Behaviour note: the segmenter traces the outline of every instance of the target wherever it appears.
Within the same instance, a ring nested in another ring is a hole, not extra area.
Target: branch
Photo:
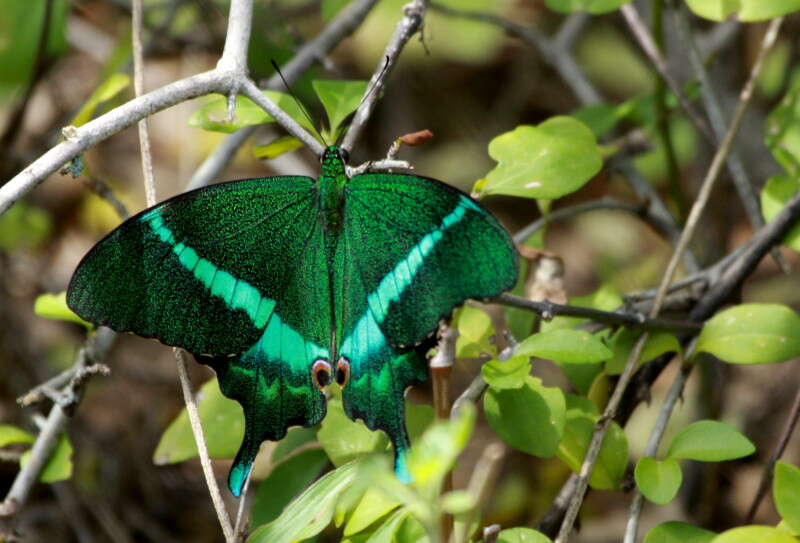
[[[348,5],[315,39],[303,45],[295,55],[281,70],[288,84],[292,85],[316,62],[322,59],[342,41],[360,26],[378,0],[360,0]],[[187,186],[188,191],[208,184],[222,172],[234,158],[238,150],[259,126],[247,126],[228,136],[195,172]],[[266,83],[265,87],[269,89],[283,88],[280,78],[276,72]]]
[[[404,7],[404,17],[398,24],[397,29],[385,49],[384,54],[370,81],[365,95],[354,117],[340,148],[350,152],[364,128],[375,107],[383,89],[385,81],[395,64],[405,45],[423,24],[425,13],[429,0],[414,0]]]
[[[558,304],[548,301],[534,301],[510,294],[502,294],[493,300],[498,303],[529,310],[538,314],[547,321],[555,316],[569,316],[586,318],[593,321],[615,326],[637,327],[646,330],[670,330],[685,333],[698,333],[702,327],[701,323],[661,318],[647,317],[640,313],[618,311],[610,312],[591,308]]]
[[[725,159],[730,151],[732,144],[751,99],[756,80],[761,70],[767,53],[776,40],[783,18],[779,18],[772,21],[762,42],[758,57],[749,78],[740,95],[740,100],[731,124],[722,143],[712,161],[674,253],[668,265],[658,290],[650,316],[657,317],[677,268],[678,263],[689,242],[693,236]],[[640,337],[631,353],[602,417],[598,423],[581,469],[578,484],[555,543],[566,543],[572,531],[573,525],[587,488],[589,478],[593,469],[610,422],[615,416],[623,394],[629,382],[649,336],[648,331]]]

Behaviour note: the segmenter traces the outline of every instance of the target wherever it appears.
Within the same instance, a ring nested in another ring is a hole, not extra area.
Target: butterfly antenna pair
[[[312,129],[322,143],[327,147],[329,144],[319,131],[317,130],[314,122],[304,105],[293,92],[283,75],[279,67],[274,59],[271,59],[271,64],[283,83],[288,93],[295,101],[305,117],[306,117]]]

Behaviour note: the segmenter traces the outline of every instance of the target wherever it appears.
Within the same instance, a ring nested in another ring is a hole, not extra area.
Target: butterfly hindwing
[[[403,417],[403,393],[407,387],[425,379],[425,366],[418,363],[419,353],[415,348],[435,330],[440,320],[468,298],[484,298],[498,294],[514,285],[517,277],[516,251],[507,233],[488,211],[464,194],[438,181],[407,175],[367,174],[352,178],[345,189],[344,236],[336,262],[337,293],[342,293],[337,329],[341,338],[339,353],[349,361],[351,376],[343,391],[344,406],[351,416],[364,419],[368,427],[384,429],[395,444],[398,454],[398,474],[402,471],[402,447],[407,441]]]

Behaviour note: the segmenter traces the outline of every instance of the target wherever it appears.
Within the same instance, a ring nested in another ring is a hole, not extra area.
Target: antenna
[[[299,108],[307,119],[313,131],[318,137],[320,141],[324,143],[326,147],[329,145],[320,132],[316,129],[315,124],[302,102],[296,97],[288,83],[284,77],[279,67],[274,59],[270,59],[271,64],[283,83],[288,93],[294,100],[297,104]]]
[[[382,79],[389,66],[390,58],[387,54],[385,57],[385,62],[381,70],[378,75],[375,79],[375,84],[372,85],[365,94],[360,101],[358,109],[363,105],[365,101],[369,98],[378,86],[376,83]]]

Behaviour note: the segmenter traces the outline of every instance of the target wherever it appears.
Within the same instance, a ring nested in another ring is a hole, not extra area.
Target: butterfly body
[[[94,247],[78,267],[68,289],[68,305],[87,320],[185,348],[217,372],[222,393],[242,403],[245,415],[245,437],[228,479],[231,490],[238,496],[262,441],[281,439],[291,425],[315,425],[325,416],[325,397],[320,389],[335,380],[341,388],[345,410],[350,417],[362,419],[370,429],[384,429],[395,446],[397,474],[406,479],[405,456],[409,443],[402,410],[405,388],[426,379],[427,369],[419,345],[434,332],[439,321],[466,299],[491,297],[513,286],[517,278],[516,252],[507,233],[485,209],[462,193],[438,181],[410,175],[369,173],[348,178],[340,150],[332,145],[324,153],[320,178],[282,177],[243,180],[216,185],[174,197],[129,219]]]

